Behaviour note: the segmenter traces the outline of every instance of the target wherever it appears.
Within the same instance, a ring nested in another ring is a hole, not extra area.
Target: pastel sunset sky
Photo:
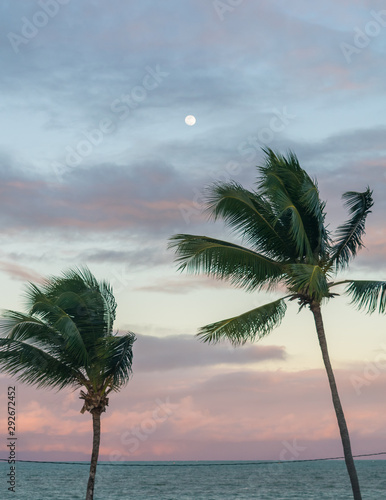
[[[111,281],[118,304],[116,330],[136,332],[132,380],[120,393],[111,395],[109,408],[102,418],[101,460],[288,460],[342,455],[340,439],[311,313],[291,302],[282,325],[260,342],[235,348],[225,343],[207,346],[194,337],[200,326],[238,314],[278,297],[280,292],[250,294],[205,277],[178,273],[166,243],[174,233],[200,234],[238,241],[220,222],[208,221],[203,211],[203,192],[210,183],[233,179],[252,190],[265,145],[283,153],[293,150],[308,173],[317,179],[331,231],[348,217],[340,196],[346,191],[373,188],[374,206],[366,224],[365,247],[342,278],[386,279],[386,149],[385,100],[386,10],[381,0],[326,0],[322,2],[263,0],[153,0],[104,2],[100,0],[8,0],[0,4],[1,105],[0,122],[0,308],[22,310],[24,285],[75,266],[87,265],[97,278]],[[355,311],[346,297],[340,295],[323,308],[328,343],[355,454],[386,451],[386,318]],[[17,412],[18,458],[36,460],[89,460],[92,436],[90,414],[81,415],[78,392],[37,390],[0,375],[0,403],[5,408],[8,385],[17,385]],[[4,459],[7,425],[2,411],[0,433]],[[184,123],[187,114],[197,117],[193,127]]]

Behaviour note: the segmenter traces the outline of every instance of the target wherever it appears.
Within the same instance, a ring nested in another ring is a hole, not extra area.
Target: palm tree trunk
[[[91,410],[93,421],[93,443],[91,460],[89,478],[87,487],[86,500],[93,500],[95,479],[98,457],[99,453],[101,430],[101,412],[99,408]]]
[[[333,404],[337,418],[339,428],[343,447],[346,466],[351,482],[354,500],[362,500],[358,478],[352,454],[350,440],[347,426],[337,388],[336,383],[328,353],[327,345],[323,323],[320,306],[320,304],[316,302],[311,302],[310,308],[313,314],[324,363],[329,381]]]

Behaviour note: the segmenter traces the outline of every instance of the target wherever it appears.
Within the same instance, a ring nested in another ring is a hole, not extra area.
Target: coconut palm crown
[[[92,500],[100,440],[100,415],[107,409],[109,392],[118,390],[127,383],[132,372],[132,347],[136,337],[130,332],[120,336],[113,334],[113,323],[115,318],[116,304],[111,288],[106,281],[98,282],[87,268],[66,271],[61,277],[50,277],[39,287],[31,283],[26,288],[26,314],[10,310],[4,311],[0,325],[0,370],[22,382],[44,388],[62,389],[66,387],[81,388],[80,398],[84,403],[80,413],[90,412],[93,418],[93,446],[89,479],[86,500]]]
[[[305,306],[310,308],[313,314],[339,425],[347,466],[356,500],[361,498],[346,425],[328,355],[321,313],[321,304],[337,295],[334,291],[334,286],[346,284],[345,291],[359,309],[384,313],[386,308],[386,281],[334,280],[336,273],[345,268],[363,245],[362,239],[365,229],[365,221],[373,204],[372,191],[368,188],[363,192],[348,191],[342,196],[349,211],[349,219],[337,228],[333,237],[325,226],[325,203],[320,200],[318,186],[300,166],[296,155],[290,152],[285,156],[268,149],[263,149],[265,159],[264,164],[258,167],[259,176],[256,191],[247,190],[236,182],[216,183],[207,191],[207,211],[214,220],[223,219],[229,228],[242,238],[243,246],[204,236],[178,234],[171,237],[169,247],[175,249],[179,269],[208,275],[231,283],[250,292],[255,292],[264,289],[273,290],[278,285],[285,286],[288,293],[283,297],[237,316],[207,325],[200,329],[198,335],[205,342],[217,342],[226,338],[235,345],[262,338],[281,322],[285,314],[288,300],[297,300],[301,308]]]

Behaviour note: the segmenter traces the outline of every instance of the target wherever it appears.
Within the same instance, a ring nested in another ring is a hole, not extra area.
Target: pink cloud
[[[44,279],[41,275],[30,269],[28,267],[9,262],[0,261],[0,270],[1,270],[13,278],[23,281],[30,281],[36,283],[42,283]]]
[[[102,434],[101,459],[108,459],[114,456],[124,460],[239,459],[278,459],[284,443],[296,441],[305,448],[300,458],[341,455],[340,439],[325,372],[321,369],[300,372],[220,371],[215,377],[212,370],[195,369],[171,373],[159,373],[157,377],[146,374],[134,378],[124,390],[111,396],[110,405],[102,418]],[[32,389],[19,384],[17,388],[19,448],[20,458],[29,456],[35,459],[89,459],[91,438],[91,417],[87,414],[81,415],[77,392],[64,391],[60,393]],[[386,371],[382,371],[372,380],[365,379],[363,368],[357,364],[354,370],[337,370],[336,375],[355,453],[367,453],[381,451],[379,445],[386,436],[384,418],[386,403],[382,396],[386,381]],[[353,374],[366,381],[358,395],[352,382]],[[1,398],[5,398],[8,381],[1,378]]]
[[[230,288],[234,289],[233,285],[226,281],[216,279],[201,275],[184,275],[174,279],[164,280],[153,280],[153,284],[135,288],[136,291],[146,291],[178,294],[183,293],[187,293],[200,288]]]

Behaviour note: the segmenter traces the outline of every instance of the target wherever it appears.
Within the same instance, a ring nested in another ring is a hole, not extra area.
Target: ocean
[[[352,496],[344,462],[338,461],[262,463],[256,462],[116,462],[99,462],[97,473],[94,500],[102,500],[239,500],[258,499],[267,500],[350,500]],[[8,491],[7,476],[10,466],[5,462],[0,462],[1,476],[0,499],[29,500],[69,500],[84,499],[88,477],[89,465],[84,463],[68,464],[17,463],[15,493]],[[356,464],[362,491],[363,500],[386,500],[386,460],[357,460]]]

